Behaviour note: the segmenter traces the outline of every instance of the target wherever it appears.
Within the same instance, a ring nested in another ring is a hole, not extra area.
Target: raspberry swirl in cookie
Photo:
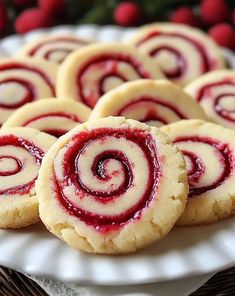
[[[40,214],[43,221],[54,234],[62,238],[69,244],[76,248],[90,252],[109,253],[118,253],[129,252],[148,244],[167,233],[183,210],[187,191],[185,165],[182,157],[175,147],[173,148],[166,137],[156,129],[140,123],[122,118],[109,117],[105,119],[101,119],[80,125],[64,136],[51,149],[44,161],[37,186],[40,202]],[[171,209],[171,215],[163,218],[162,213],[166,208]],[[53,204],[57,214],[50,217],[49,213]],[[175,170],[170,175],[168,169],[172,164]],[[174,186],[170,190],[166,184],[170,181]],[[157,215],[161,212],[161,218]],[[60,224],[60,232],[57,231]]]
[[[6,121],[6,120],[12,113],[25,104],[29,103],[42,98],[54,96],[55,92],[54,85],[57,72],[57,66],[48,62],[43,61],[36,59],[24,58],[20,59],[14,58],[9,59],[4,59],[0,61],[0,123],[1,124]]]
[[[202,106],[209,119],[224,126],[235,129],[235,70],[217,70],[202,76],[186,86],[185,91],[194,97],[197,102]]]
[[[212,70],[223,68],[226,68],[221,54],[215,43],[201,31],[184,25],[168,24],[160,23],[146,26],[137,31],[136,35],[131,39],[131,43],[135,45],[140,51],[148,54],[157,62],[162,71],[168,79],[172,80],[177,83],[184,85],[203,74]]]
[[[129,45],[112,43],[110,44],[95,44],[79,50],[71,54],[61,66],[58,74],[57,87],[57,92],[59,97],[67,97],[81,102],[92,108],[103,94],[116,87],[128,81],[144,78],[158,79],[163,77],[154,61],[153,61],[145,55],[140,53]]]
[[[61,136],[73,128],[78,124],[87,121],[90,114],[90,109],[81,103],[66,99],[60,100],[53,98],[47,98],[49,99],[40,100],[26,105],[22,107],[12,114],[8,119],[3,126],[3,128],[13,127],[17,127],[21,126],[34,128],[52,135],[56,137],[60,137]]]
[[[186,209],[179,221],[180,224],[196,224],[212,222],[226,217],[232,214],[235,208],[235,192],[234,188],[235,176],[235,132],[224,128],[218,125],[197,120],[189,120],[172,124],[161,128],[165,132],[184,154],[187,166],[188,180],[190,188],[189,193],[189,197]]]
[[[48,36],[40,38],[25,46],[21,49],[18,55],[21,56],[27,56],[41,58],[49,61],[55,63],[60,64],[66,58],[68,54],[79,48],[84,47],[92,42],[76,36],[64,35],[54,35],[52,36]]]
[[[42,159],[49,148],[55,141],[55,138],[43,133],[38,132],[37,130],[26,128],[10,128],[1,131],[0,134],[0,218],[0,227],[5,228],[16,228],[25,226],[34,223],[38,220],[38,204],[35,192],[35,183],[41,163]]]
[[[144,79],[126,83],[123,85],[105,94],[98,102],[92,112],[90,118],[91,119],[101,118],[109,116],[122,116],[144,122],[153,126],[159,126],[181,120],[182,119],[188,119],[192,118],[207,119],[201,107],[188,95],[179,87],[166,80],[156,80],[158,81]]]

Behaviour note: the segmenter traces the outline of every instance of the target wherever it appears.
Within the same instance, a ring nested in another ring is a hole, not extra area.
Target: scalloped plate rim
[[[235,255],[232,251],[235,243],[235,219],[231,218],[220,222],[216,224],[194,228],[194,232],[200,237],[201,233],[205,233],[201,242],[200,238],[193,246],[187,245],[188,240],[184,241],[184,237],[191,233],[191,228],[176,228],[165,238],[150,247],[132,255],[113,257],[82,254],[73,250],[47,232],[39,230],[37,225],[21,230],[0,230],[0,264],[7,267],[35,276],[47,276],[52,278],[71,282],[107,285],[118,285],[144,283],[171,280],[193,275],[205,274],[211,272],[215,272],[235,265]],[[6,55],[10,56],[27,40],[32,40],[42,34],[47,34],[70,31],[71,33],[87,35],[87,32],[91,32],[97,39],[105,42],[118,39],[124,39],[133,32],[134,28],[124,29],[114,26],[108,26],[102,27],[95,25],[69,26],[65,25],[48,29],[37,30],[24,35],[13,35],[5,38],[0,41],[0,54],[2,57]],[[39,259],[34,256],[41,258],[40,249],[41,243],[44,247],[45,256],[44,261],[48,265],[48,256],[57,252],[62,255],[53,259],[53,257],[49,257],[54,263],[47,266],[42,264]],[[185,251],[181,254],[178,249],[175,253],[171,242],[177,243],[177,237],[181,237],[181,246],[185,244]],[[235,55],[228,50],[223,50],[225,56],[235,68]],[[65,258],[69,258],[71,266],[76,272],[70,271],[66,266]],[[156,248],[158,251],[164,248],[164,254],[150,255]],[[218,254],[212,256],[207,250],[216,251],[210,247],[218,248]],[[201,261],[199,253],[201,249],[206,258]],[[140,274],[136,274],[137,267],[146,268],[140,271]],[[78,257],[77,265],[71,260]],[[51,247],[50,252],[46,253],[46,247]],[[22,247],[27,248],[27,252],[22,252]],[[162,273],[157,271],[156,268],[162,268]],[[187,264],[191,260],[191,269]],[[209,232],[209,238],[209,242],[206,241]],[[21,252],[21,256],[17,257],[19,252]],[[204,260],[209,263],[204,265]],[[100,263],[104,263],[104,267],[101,266]],[[153,264],[157,265],[153,270]],[[82,268],[86,269],[85,273]],[[178,269],[174,272],[174,268]]]

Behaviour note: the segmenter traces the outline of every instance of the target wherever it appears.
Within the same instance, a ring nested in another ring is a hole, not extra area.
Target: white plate
[[[89,255],[75,251],[46,231],[42,225],[38,225],[19,230],[0,230],[0,264],[15,269],[37,276],[48,276],[67,281],[74,281],[82,283],[91,283],[107,285],[115,285],[153,282],[174,279],[186,276],[211,272],[235,265],[235,217],[218,223],[206,226],[194,227],[175,228],[167,237],[153,245],[133,255],[112,257],[108,256],[99,256]],[[13,55],[24,42],[31,40],[39,35],[51,32],[55,33],[68,32],[102,41],[122,40],[131,34],[133,30],[122,30],[116,27],[107,27],[99,28],[94,26],[68,27],[64,26],[43,31],[38,31],[22,36],[12,36],[0,41],[0,55]],[[224,52],[230,63],[235,69],[235,57],[229,51]]]

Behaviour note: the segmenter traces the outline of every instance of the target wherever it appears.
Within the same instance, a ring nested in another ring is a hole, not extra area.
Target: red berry
[[[183,6],[173,11],[170,17],[170,21],[174,23],[187,24],[185,25],[193,26],[197,26],[198,24],[198,19],[196,16],[189,7]]]
[[[32,5],[34,3],[32,2],[36,2],[33,0],[13,0],[13,2],[14,6],[19,7],[24,7],[28,5]]]
[[[224,0],[203,0],[200,7],[201,16],[203,20],[206,24],[211,24],[211,25],[220,23],[228,20],[229,16],[229,7],[226,1]]]
[[[235,50],[235,31],[231,25],[225,23],[221,23],[221,24],[216,25],[209,30],[209,34],[216,42],[220,46],[228,48],[232,50]]]
[[[121,2],[116,8],[114,12],[114,19],[117,24],[123,26],[129,26],[136,25],[140,20],[142,16],[142,13],[138,5],[132,2]]]
[[[38,0],[38,4],[39,6],[42,10],[50,15],[52,15],[56,16],[60,15],[65,11],[66,7],[66,1],[64,0]]]
[[[25,33],[27,32],[35,29],[48,27],[52,25],[52,18],[46,13],[40,9],[36,8],[32,8],[24,11],[18,16],[15,22],[15,29],[17,33]]]
[[[4,0],[0,0],[0,33],[3,33],[5,31],[7,24],[8,14],[7,16],[7,11]]]

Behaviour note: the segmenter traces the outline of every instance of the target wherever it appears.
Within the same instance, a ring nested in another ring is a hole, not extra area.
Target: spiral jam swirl
[[[120,110],[114,115],[121,116],[125,116],[126,118],[130,118],[135,119],[139,121],[144,122],[150,125],[157,126],[165,125],[166,124],[183,119],[187,119],[186,115],[185,115],[175,106],[169,103],[159,99],[145,96],[147,97],[141,97],[127,104]]]
[[[64,112],[49,112],[51,113],[46,113],[42,115],[34,116],[36,117],[31,118],[23,123],[22,126],[39,129],[41,131],[45,132],[58,138],[59,137],[63,135],[79,123],[83,122],[76,115],[72,114],[68,114]]]
[[[137,42],[136,47],[145,48],[148,54],[156,60],[162,71],[165,75],[169,79],[178,81],[186,79],[189,74],[194,78],[202,74],[214,69],[218,66],[213,59],[209,56],[208,52],[202,43],[195,39],[191,37],[187,36],[182,33],[170,32],[166,32],[155,30],[150,32],[143,38]],[[193,53],[193,58],[189,57],[189,53]]]
[[[22,138],[19,138],[13,135],[4,135],[0,137],[0,195],[20,195],[29,194],[33,187],[34,187],[35,181],[37,177],[40,164],[44,155],[43,151],[32,143]]]
[[[72,137],[69,143],[62,149],[58,153],[54,161],[54,188],[57,198],[66,211],[80,220],[100,231],[108,231],[118,228],[132,220],[140,218],[142,212],[151,202],[156,195],[162,171],[158,157],[155,142],[150,133],[139,129],[119,128],[98,128],[90,131],[83,131]],[[142,175],[143,167],[145,171]]]
[[[45,73],[36,67],[30,66],[24,64],[16,63],[10,63],[6,64],[0,65],[0,108],[13,110],[22,106],[27,103],[31,102],[37,99],[37,87],[33,79],[29,79],[30,75],[35,76],[35,75],[41,79],[51,92],[51,95],[55,95],[54,85],[53,84]]]
[[[33,47],[28,53],[29,56],[37,56],[45,59],[52,62],[58,63],[58,64],[62,62],[67,56],[69,54],[76,49],[86,45],[90,43],[89,42],[82,39],[70,37],[56,37],[58,38],[54,38],[51,40],[46,40],[41,42],[36,46]]]
[[[234,79],[224,79],[223,81],[211,83],[206,85],[199,89],[196,98],[197,100],[204,108],[209,114],[210,117],[211,115],[215,121],[218,118],[224,122],[228,121],[232,124],[235,124],[235,83]],[[217,116],[214,118],[213,113]],[[210,111],[212,111],[212,115]]]
[[[105,54],[99,55],[91,59],[81,68],[77,74],[77,85],[78,93],[79,97],[83,103],[90,107],[94,107],[99,98],[105,93],[110,90],[128,81],[143,78],[151,78],[149,74],[144,70],[142,65],[133,58],[127,55],[110,53],[111,54]]]
[[[193,137],[179,137],[174,141],[183,153],[186,161],[187,166],[188,180],[190,186],[189,197],[195,197],[207,192],[208,191],[215,189],[225,182],[229,178],[233,172],[233,168],[234,158],[228,144],[220,142],[210,138],[204,137],[197,136]]]

